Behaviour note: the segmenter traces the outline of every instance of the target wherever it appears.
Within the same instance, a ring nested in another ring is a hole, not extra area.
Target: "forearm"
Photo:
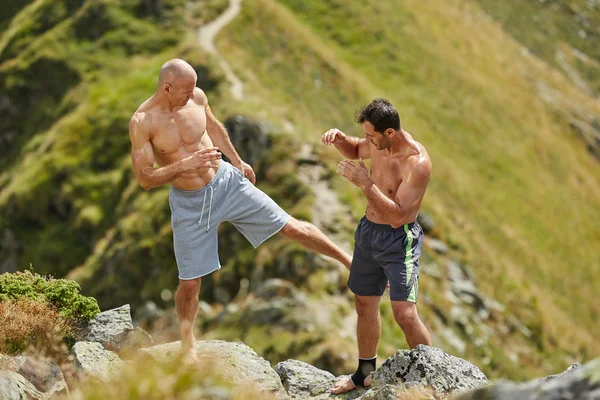
[[[345,158],[350,159],[358,159],[358,144],[360,140],[359,138],[347,136],[344,141],[345,142],[340,143],[336,143],[335,146],[338,150]]]
[[[185,170],[184,165],[182,161],[179,161],[172,164],[158,168],[148,167],[142,170],[141,174],[139,176],[139,180],[142,187],[146,190],[148,190],[171,182],[181,175]]]
[[[210,136],[213,143],[224,155],[228,157],[230,161],[234,164],[241,164],[241,158],[235,149],[231,141],[226,129],[220,121],[216,121],[212,129],[208,131]]]
[[[361,187],[369,203],[381,217],[385,219],[388,224],[396,228],[402,225],[406,218],[406,214],[400,205],[384,195],[376,185],[371,182]]]

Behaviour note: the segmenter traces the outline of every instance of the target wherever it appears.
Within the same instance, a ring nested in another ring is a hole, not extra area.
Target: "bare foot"
[[[183,351],[182,354],[182,363],[187,366],[196,366],[199,360],[197,355],[197,351],[195,347]]]
[[[356,387],[350,377],[351,376],[343,376],[336,382],[331,390],[331,394],[338,394],[347,392],[356,389]],[[365,379],[364,383],[364,387],[368,387],[371,386],[371,380],[370,376]]]

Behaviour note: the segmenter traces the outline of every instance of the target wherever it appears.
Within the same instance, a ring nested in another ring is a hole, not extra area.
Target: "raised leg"
[[[349,269],[352,261],[352,257],[329,239],[315,226],[309,222],[298,220],[292,217],[279,233],[288,239],[296,241],[305,247],[309,249],[331,257],[339,261]]]

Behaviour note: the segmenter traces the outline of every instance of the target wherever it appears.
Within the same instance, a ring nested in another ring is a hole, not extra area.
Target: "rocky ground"
[[[522,384],[503,382],[493,384],[476,366],[465,360],[446,353],[437,348],[420,345],[411,350],[400,350],[383,362],[372,375],[373,383],[371,388],[362,388],[340,395],[331,395],[330,390],[337,377],[330,373],[303,362],[291,359],[279,362],[274,368],[251,348],[243,343],[218,340],[197,341],[197,351],[201,363],[207,363],[224,378],[223,383],[214,383],[211,393],[215,393],[215,387],[222,385],[218,399],[229,399],[237,388],[252,385],[267,399],[341,399],[386,400],[407,398],[472,400],[505,399],[542,400],[567,399],[590,400],[600,397],[600,360],[595,360],[583,366],[575,364],[561,374],[547,377]],[[43,360],[27,356],[10,357],[4,356],[0,359],[0,398],[8,400],[61,398],[69,393],[69,388],[85,392],[87,382],[102,382],[108,385],[116,384],[118,378],[130,365],[132,359],[142,360],[145,365],[174,362],[179,357],[180,341],[156,345],[148,333],[133,326],[129,305],[98,314],[80,333],[80,340],[72,348],[72,361],[75,371],[67,380],[60,367],[51,360]],[[209,396],[199,398],[218,398]]]

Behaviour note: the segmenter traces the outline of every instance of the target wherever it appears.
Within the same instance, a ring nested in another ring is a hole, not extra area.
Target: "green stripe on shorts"
[[[405,255],[406,278],[406,286],[409,286],[411,280],[413,268],[412,250],[412,246],[413,240],[412,231],[408,229],[408,224],[404,224],[404,230],[408,238],[408,240],[405,251],[406,257]]]

